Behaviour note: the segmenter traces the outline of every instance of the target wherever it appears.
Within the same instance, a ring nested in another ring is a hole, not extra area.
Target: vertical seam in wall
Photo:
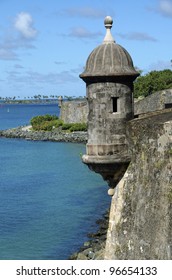
[[[110,71],[111,73],[111,69],[114,69],[114,62],[113,49],[113,45],[111,43],[111,66]]]
[[[97,55],[98,57],[100,50],[101,52],[102,46],[100,46],[95,56],[94,63],[93,70],[94,72],[96,67],[97,61]]]
[[[104,48],[102,57],[103,57],[102,61],[101,70],[104,70],[105,66],[105,55],[107,47],[107,43]]]

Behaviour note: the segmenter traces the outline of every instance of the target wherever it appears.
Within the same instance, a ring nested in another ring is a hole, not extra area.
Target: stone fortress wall
[[[138,101],[138,99],[134,104],[134,115],[137,116],[151,112],[152,112],[165,109],[168,108],[172,108],[172,89],[166,89],[152,94],[143,99]]]
[[[115,259],[122,260],[172,260],[172,108],[151,113],[128,122],[127,127],[127,131],[131,160],[129,165],[123,177],[116,187],[112,198],[109,223],[104,259],[109,260]]]
[[[134,112],[135,118],[127,123],[127,136],[131,159],[129,166],[123,177],[114,189],[114,194],[112,198],[106,244],[104,251],[97,252],[98,257],[95,259],[104,259],[108,260],[117,259],[132,259],[144,260],[153,259],[172,259],[172,163],[172,89],[168,89],[153,94],[141,100],[134,101]],[[62,109],[63,111],[65,107],[70,108],[70,114],[68,111],[68,121],[76,122],[80,120],[80,116],[83,116],[82,120],[87,121],[88,107],[86,103],[78,104],[74,102],[64,102]],[[63,112],[63,116],[66,111]]]
[[[87,101],[63,101],[61,105],[60,112],[60,118],[66,123],[87,123],[88,107]]]
[[[123,177],[116,187],[112,199],[109,222],[104,259],[147,260],[151,259],[164,260],[172,260],[172,163],[172,89],[157,92],[135,103],[135,118],[127,123],[127,136],[131,160],[129,165]]]
[[[134,116],[137,117],[148,113],[157,111],[162,110],[166,108],[172,108],[172,89],[166,89],[168,90],[164,90],[156,92],[140,100],[136,99],[134,103]],[[87,123],[88,111],[88,105],[86,100],[84,101],[70,101],[62,102],[61,111],[61,119],[66,123],[78,123],[82,122]]]
[[[100,174],[107,183],[109,187],[108,194],[112,196],[111,210],[105,250],[103,259],[124,259],[129,260],[138,259],[172,259],[172,90],[167,90],[155,93],[145,98],[134,103],[132,97],[133,87],[133,83],[139,74],[134,67],[132,59],[128,52],[121,46],[116,43],[110,31],[114,20],[108,15],[104,21],[106,30],[106,34],[102,44],[97,47],[92,51],[87,60],[84,72],[80,74],[80,78],[86,83],[87,98],[89,106],[88,121],[88,139],[86,147],[86,154],[82,156],[82,161],[93,171]],[[77,109],[79,115],[79,106]]]

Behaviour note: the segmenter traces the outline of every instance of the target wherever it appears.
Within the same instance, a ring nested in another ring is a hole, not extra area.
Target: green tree
[[[135,82],[134,85],[134,97],[138,98],[140,96],[147,96],[157,91],[172,88],[172,71],[169,69],[164,69],[166,70],[156,71],[152,71],[149,73],[143,76],[138,77]]]
[[[42,126],[43,126],[45,122],[47,126],[48,121],[49,122],[58,120],[58,117],[54,115],[51,115],[47,114],[45,115],[41,115],[33,117],[30,122],[32,126],[33,129],[36,130],[42,130]],[[52,126],[54,125],[53,123]],[[44,128],[43,130],[45,130]]]

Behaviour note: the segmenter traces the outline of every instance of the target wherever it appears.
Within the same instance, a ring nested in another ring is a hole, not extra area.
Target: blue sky
[[[39,94],[44,95],[85,96],[85,84],[78,76],[83,70],[87,57],[94,48],[101,44],[105,36],[104,19],[106,15],[112,16],[114,21],[112,31],[113,36],[116,42],[126,48],[133,60],[135,66],[142,70],[146,73],[152,70],[162,70],[167,68],[171,69],[172,50],[172,0],[143,0],[139,1],[133,0],[82,0],[64,1],[52,0],[47,1],[39,0],[34,1],[26,0],[0,0],[0,71],[0,96],[5,97],[13,96],[30,97]]]

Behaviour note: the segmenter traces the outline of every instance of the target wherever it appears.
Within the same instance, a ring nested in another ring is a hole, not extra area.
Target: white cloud
[[[165,17],[169,17],[172,18],[172,0],[158,0],[157,3],[157,5],[155,6],[149,6],[146,8],[150,11],[154,11],[152,12],[158,13]]]
[[[0,60],[16,60],[17,58],[16,54],[12,51],[14,50],[6,49],[5,48],[0,46]]]
[[[8,36],[5,36],[5,38],[0,39],[0,60],[19,60],[17,52],[21,49],[31,49],[36,48],[31,44],[31,40],[26,40],[25,38],[21,37],[16,37],[15,34],[8,34]]]
[[[33,21],[31,15],[27,13],[19,13],[15,19],[13,29],[10,28],[10,32],[8,32],[8,29],[4,30],[4,34],[5,35],[0,38],[0,60],[18,60],[19,58],[18,51],[21,49],[34,49],[35,47],[33,44],[33,40],[34,40],[37,34],[37,30],[33,28]],[[17,30],[17,31],[19,33],[13,32]]]
[[[33,27],[33,21],[32,17],[29,13],[23,12],[22,12],[18,14],[15,20],[15,21],[14,25],[16,29],[23,37],[27,39],[31,39],[35,38],[37,34],[37,30]]]
[[[170,0],[161,0],[159,4],[159,10],[163,15],[168,17],[172,17],[172,1]]]
[[[69,71],[63,71],[59,73],[54,73],[52,72],[45,74],[33,71],[28,71],[24,73],[19,72],[15,71],[7,71],[8,76],[7,77],[7,81],[8,79],[9,83],[21,83],[30,85],[35,86],[35,85],[48,84],[54,85],[68,83],[78,82],[78,77],[76,77]]]
[[[63,65],[67,63],[63,61],[62,61],[55,61],[53,62],[57,65]]]
[[[163,60],[152,63],[149,67],[149,69],[150,71],[155,70],[159,71],[162,70],[167,69],[171,69],[171,62],[169,61],[161,61]]]
[[[75,7],[77,8],[72,8],[66,9],[62,12],[65,14],[72,17],[78,17],[78,16],[82,17],[93,18],[93,19],[105,17],[106,15],[105,11],[100,9],[96,9],[89,7]]]
[[[132,32],[127,34],[118,33],[118,36],[124,39],[130,40],[143,41],[150,41],[155,42],[158,40],[146,33],[140,32]]]
[[[98,36],[102,36],[102,33],[100,32],[92,32],[86,29],[87,28],[79,27],[75,27],[77,28],[73,28],[69,34],[69,36],[73,37],[82,38],[97,38]]]
[[[14,67],[14,68],[19,69],[23,69],[24,67],[23,66],[19,64],[15,64]]]

